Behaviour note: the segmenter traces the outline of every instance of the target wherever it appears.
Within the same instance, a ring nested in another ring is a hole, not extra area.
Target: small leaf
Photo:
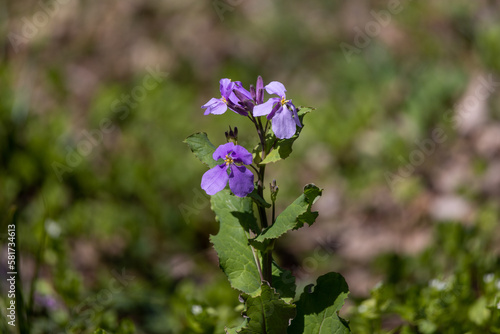
[[[268,203],[258,194],[256,186],[253,191],[248,196],[253,199],[256,204],[262,207],[266,208],[270,208],[271,206],[272,205]]]
[[[278,238],[280,236],[290,230],[298,229],[304,225],[304,223],[313,224],[318,214],[317,212],[311,212],[311,205],[322,195],[322,190],[313,184],[309,184],[304,187],[304,193],[298,198],[279,215],[273,225],[272,225],[264,230],[255,238],[250,241],[254,246],[261,248],[265,240]]]
[[[203,163],[207,165],[211,168],[216,166],[218,162],[213,159],[213,154],[216,148],[209,140],[206,133],[196,133],[184,139],[184,143],[187,143],[191,150],[199,160]]]
[[[267,283],[263,283],[259,295],[253,297],[245,294],[242,297],[246,305],[246,309],[243,314],[247,319],[247,324],[239,331],[236,333],[247,334],[263,333],[272,334],[285,334],[290,322],[296,314],[295,305],[287,303],[279,298],[279,294],[274,291]]]
[[[288,334],[349,334],[350,330],[348,325],[345,320],[339,317],[338,313],[349,293],[347,284],[342,276],[337,273],[329,273],[319,277],[313,292],[307,292],[308,287],[305,288],[299,299],[296,303],[297,307],[297,315],[292,322],[288,330]]]
[[[306,107],[298,107],[298,115],[301,122],[303,126],[297,129],[297,133],[291,138],[287,139],[280,139],[275,142],[274,148],[265,158],[260,164],[264,164],[273,163],[286,158],[291,154],[294,141],[298,138],[300,133],[302,130],[304,125],[303,120],[305,115],[315,109],[314,108]],[[275,140],[274,133],[271,137],[272,141],[266,136],[266,146],[268,146],[271,142],[271,146]]]
[[[253,252],[251,247],[248,242],[248,237],[249,231],[258,229],[256,220],[253,211],[253,201],[248,197],[242,198],[234,196],[227,189],[219,192],[211,197],[212,210],[216,213],[216,218],[220,224],[220,228],[218,234],[210,237],[219,258],[220,267],[228,277],[232,287],[250,295],[258,293],[260,289],[260,275],[256,263],[257,252]]]
[[[308,113],[309,113],[315,110],[316,109],[312,107],[308,107],[301,106],[297,107],[297,113],[300,119],[300,117],[302,117]],[[302,122],[302,119],[301,120]]]

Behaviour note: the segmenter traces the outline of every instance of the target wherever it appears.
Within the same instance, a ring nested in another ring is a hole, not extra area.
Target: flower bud
[[[274,203],[276,201],[277,195],[279,191],[279,186],[278,188],[277,183],[275,179],[270,183],[271,199]]]
[[[238,130],[236,126],[234,129],[234,131],[229,125],[229,131],[226,131],[225,133],[226,139],[229,143],[231,141],[235,143],[233,144],[237,144]]]

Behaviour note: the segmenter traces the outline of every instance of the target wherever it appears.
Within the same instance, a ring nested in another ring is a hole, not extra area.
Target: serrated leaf
[[[317,283],[312,292],[307,291],[310,286],[306,287],[296,303],[297,309],[297,315],[292,322],[287,333],[292,334],[349,334],[350,330],[348,325],[345,320],[339,317],[338,314],[349,292],[347,284],[342,276],[337,273],[328,273],[318,278]]]
[[[216,148],[209,140],[206,133],[196,133],[184,139],[184,143],[187,143],[191,150],[198,159],[203,163],[207,165],[211,168],[216,166],[218,162],[213,159],[213,154]]]
[[[304,125],[303,120],[305,115],[315,109],[314,108],[306,107],[299,107],[297,112],[300,120],[303,126],[297,129],[297,133],[291,138],[287,139],[280,139],[275,142],[274,148],[265,158],[260,164],[264,164],[273,163],[286,158],[291,154],[294,141],[298,138],[300,133],[302,130]],[[275,138],[273,134],[270,140],[266,135],[266,146],[270,144],[272,145]]]
[[[245,294],[242,297],[246,305],[246,309],[243,314],[247,319],[247,324],[240,330],[236,333],[245,334],[254,334],[258,333],[275,334],[285,334],[290,322],[296,314],[295,305],[287,303],[279,298],[279,294],[266,283],[262,283],[259,295],[253,297]]]
[[[256,257],[258,252],[253,252],[251,247],[248,242],[248,235],[250,230],[257,229],[257,223],[253,211],[253,203],[251,199],[247,197],[243,198],[237,197],[230,194],[229,190],[222,190],[211,197],[212,210],[216,213],[216,218],[220,224],[220,228],[218,234],[210,237],[219,258],[219,263],[221,268],[228,278],[232,287],[250,295],[258,294],[260,287],[260,275],[256,263]]]
[[[317,212],[311,212],[311,205],[322,195],[322,190],[313,184],[309,184],[304,187],[304,193],[298,198],[279,215],[273,225],[263,230],[262,233],[250,241],[255,247],[261,248],[265,241],[269,239],[275,239],[290,230],[298,229],[304,225],[304,223],[313,224],[318,215]]]
[[[240,330],[248,324],[248,319],[245,319],[243,322],[243,323],[236,327],[228,328],[226,327],[225,329],[225,333],[228,334],[235,334],[239,333]]]

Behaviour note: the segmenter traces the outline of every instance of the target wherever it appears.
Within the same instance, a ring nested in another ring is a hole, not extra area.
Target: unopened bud
[[[279,193],[279,188],[275,179],[270,183],[271,199],[274,203],[275,202],[277,197],[278,191]]]
[[[256,90],[254,86],[252,85],[250,85],[250,91],[251,95],[255,102],[256,98]]]
[[[228,131],[225,132],[226,139],[228,142],[231,141],[237,144],[238,131],[236,126],[234,129],[234,131],[230,126]]]

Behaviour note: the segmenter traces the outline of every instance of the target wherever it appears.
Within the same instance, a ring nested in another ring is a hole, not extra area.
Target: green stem
[[[262,251],[262,263],[263,261],[262,267],[263,277],[265,281],[272,285],[272,249],[267,249],[264,251]],[[261,228],[264,229],[270,225],[268,223],[266,211],[264,207],[258,206],[258,210],[261,223]],[[265,166],[260,167],[258,190],[258,194],[263,198],[263,184],[264,180]]]
[[[262,252],[262,265],[263,279],[272,285],[272,247]],[[265,159],[266,154],[265,139],[265,133],[260,118],[256,122],[254,117],[253,121],[256,127],[261,144],[262,154],[262,160]],[[266,165],[260,165],[258,172],[258,186],[257,191],[260,196],[264,199],[264,193],[263,195],[264,187],[265,171]],[[264,207],[258,206],[259,217],[261,224],[261,228],[264,229],[269,226],[266,211]]]
[[[271,224],[274,224],[275,220],[275,201],[272,201],[272,219]]]

